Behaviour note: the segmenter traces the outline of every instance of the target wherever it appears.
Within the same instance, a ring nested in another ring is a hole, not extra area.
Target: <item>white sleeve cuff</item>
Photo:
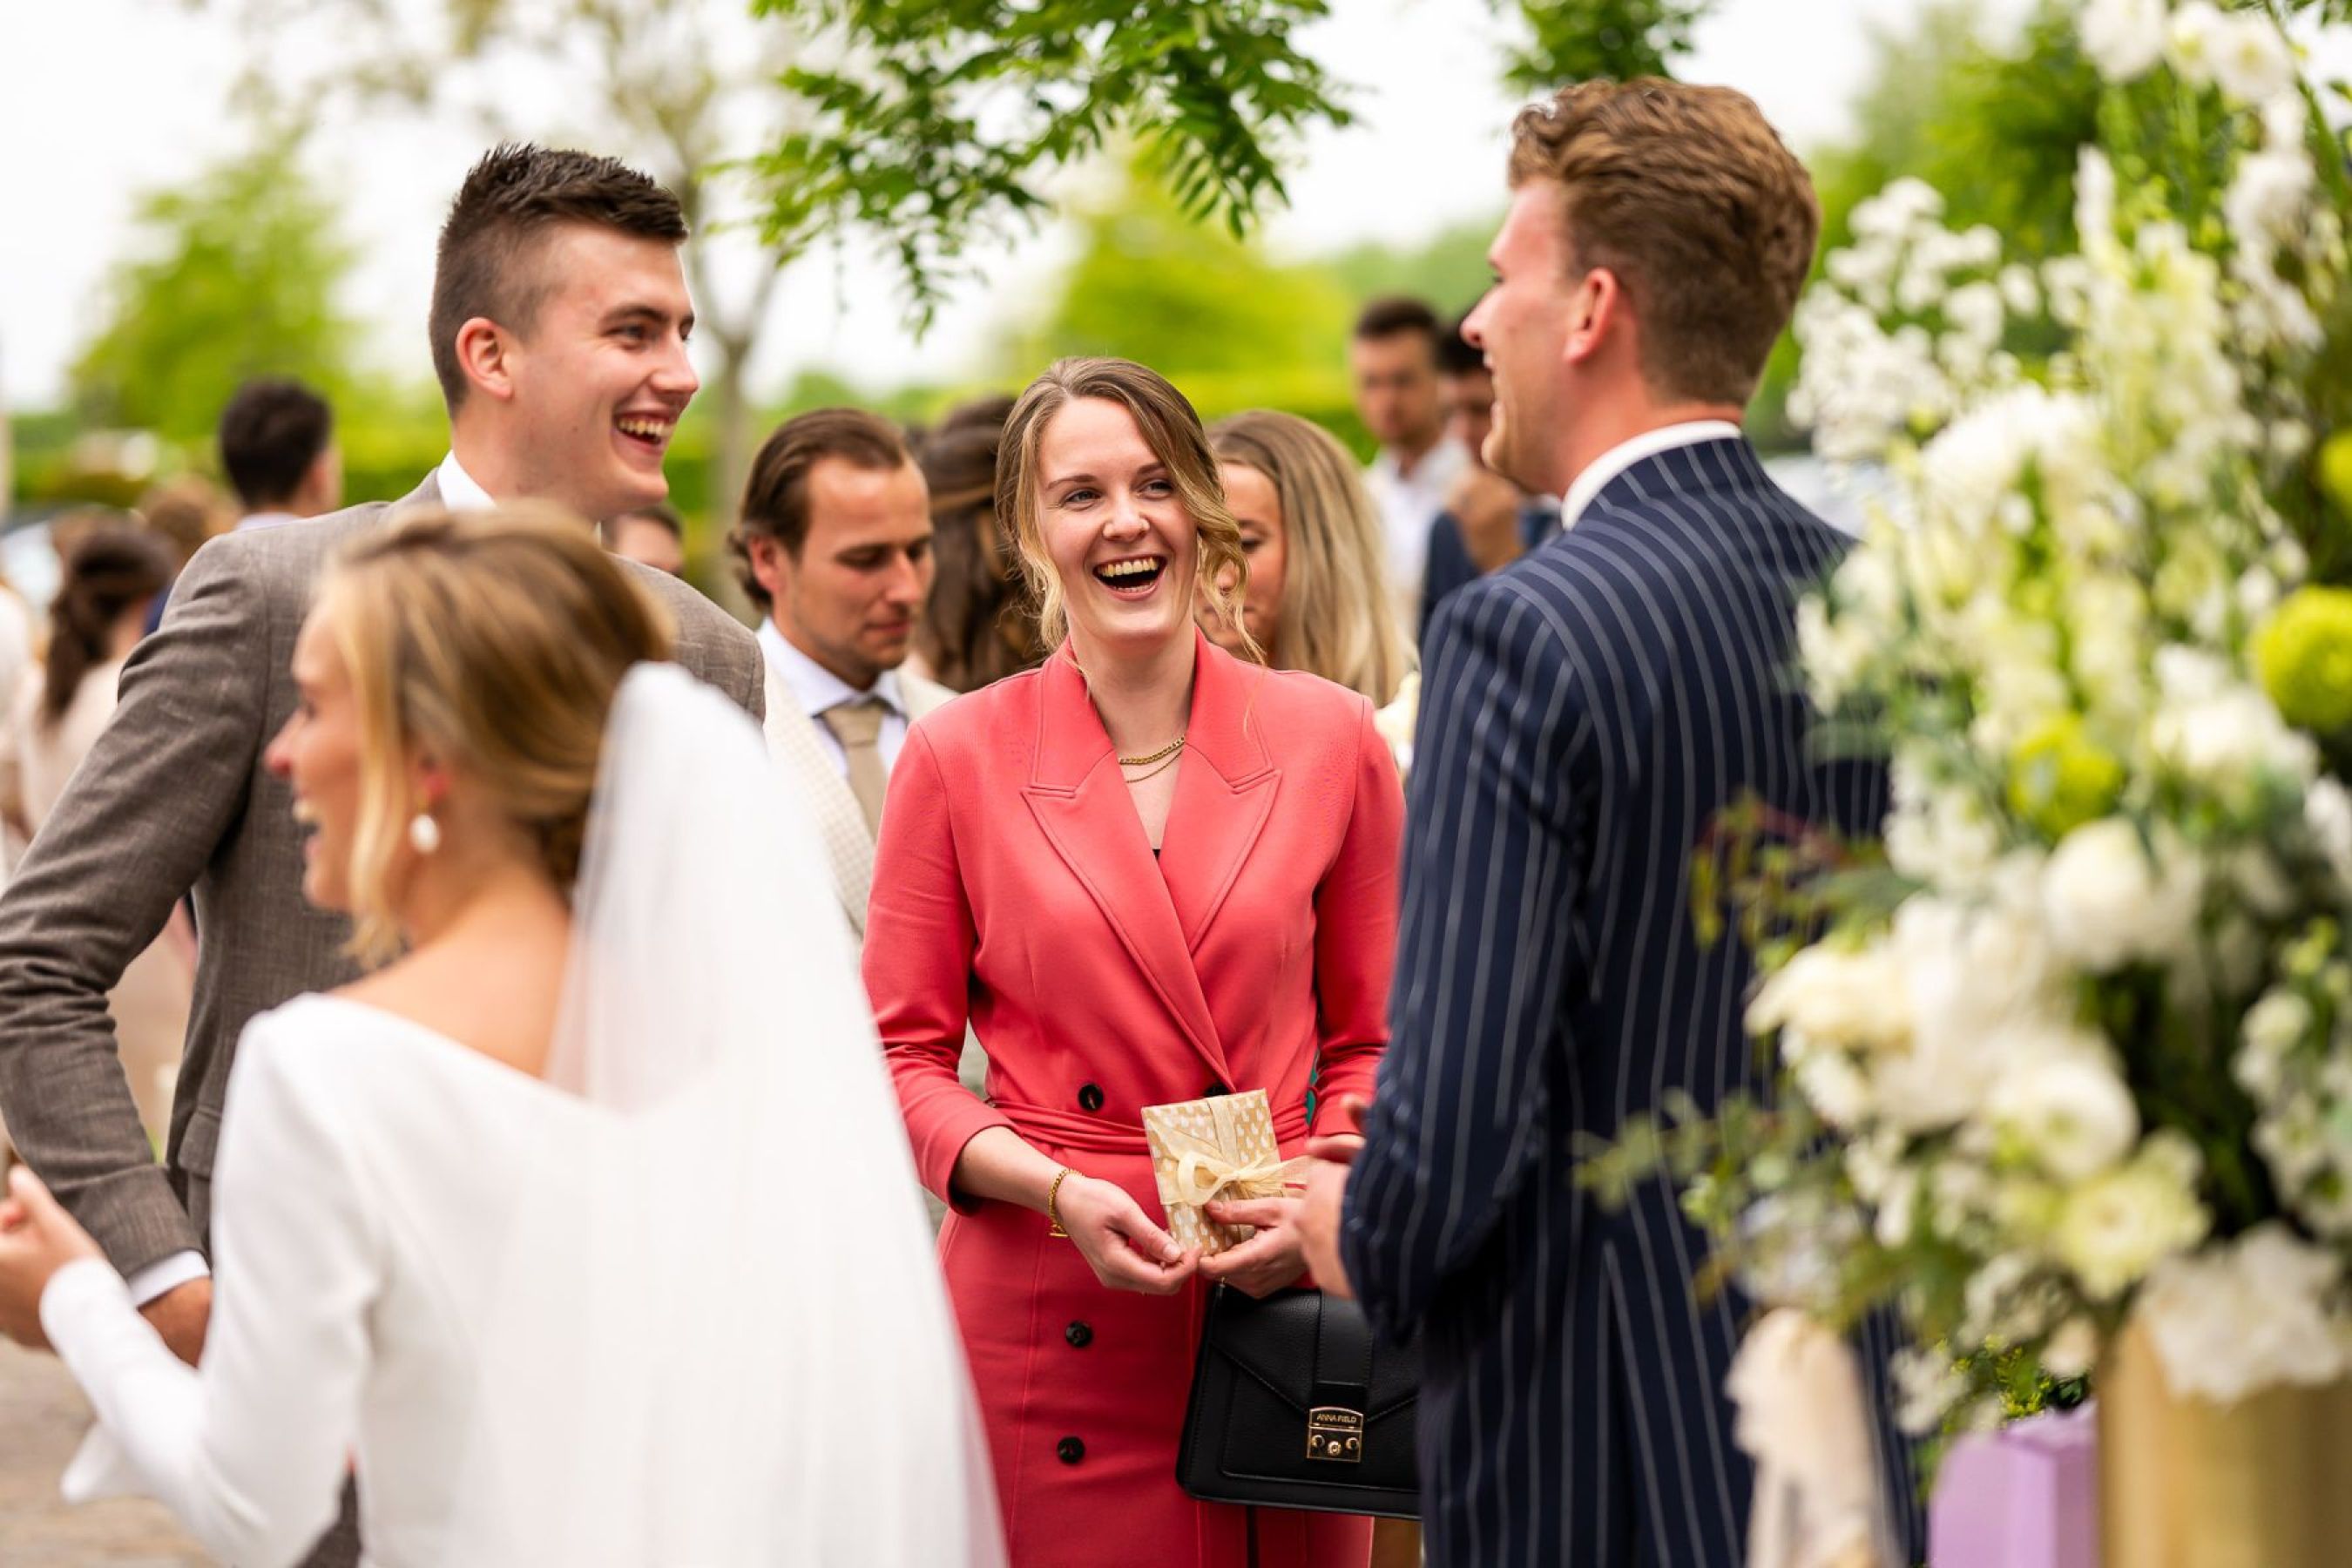
[[[201,1254],[192,1249],[172,1254],[131,1274],[124,1281],[132,1306],[141,1308],[182,1285],[209,1276],[208,1265]]]

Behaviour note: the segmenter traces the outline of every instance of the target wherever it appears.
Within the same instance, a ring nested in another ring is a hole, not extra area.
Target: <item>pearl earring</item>
[[[421,856],[431,856],[440,847],[442,836],[437,823],[429,812],[419,812],[410,822],[408,831],[409,841],[415,852]]]

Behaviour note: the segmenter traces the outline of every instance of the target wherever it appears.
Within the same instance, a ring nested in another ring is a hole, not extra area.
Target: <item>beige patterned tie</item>
[[[887,781],[878,747],[879,731],[888,707],[880,697],[868,696],[851,700],[824,710],[819,717],[842,745],[846,759],[848,785],[861,810],[870,834],[878,834]]]

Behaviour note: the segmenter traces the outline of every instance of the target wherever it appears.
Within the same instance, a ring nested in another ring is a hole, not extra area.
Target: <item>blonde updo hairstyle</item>
[[[1225,499],[1216,463],[1198,415],[1184,395],[1158,373],[1132,361],[1104,357],[1073,357],[1057,361],[1024,391],[1004,425],[996,484],[997,516],[1013,521],[1024,577],[1035,602],[1042,641],[1049,648],[1059,647],[1068,632],[1066,606],[1058,578],[1043,541],[1039,463],[1043,432],[1053,417],[1072,401],[1097,398],[1116,403],[1129,410],[1146,443],[1167,470],[1181,504],[1195,526],[1198,543],[1195,583],[1215,612],[1241,628],[1241,603],[1248,570],[1239,527]],[[1263,654],[1243,627],[1239,633],[1245,649],[1262,661]],[[1233,586],[1219,586],[1229,570]]]
[[[418,811],[406,772],[413,754],[426,750],[460,774],[535,844],[548,877],[567,893],[576,879],[609,710],[623,679],[635,663],[669,658],[676,637],[665,611],[611,560],[584,522],[556,507],[520,506],[460,516],[439,510],[414,513],[352,545],[321,584],[313,613],[327,626],[347,669],[359,721],[361,796],[347,878],[355,931],[347,951],[364,964],[383,963],[402,946],[394,910],[411,821]]]

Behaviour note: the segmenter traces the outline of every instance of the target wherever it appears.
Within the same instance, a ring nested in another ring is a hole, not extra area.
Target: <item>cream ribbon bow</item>
[[[1221,1199],[1280,1197],[1295,1179],[1301,1179],[1309,1162],[1302,1157],[1285,1161],[1264,1159],[1237,1164],[1218,1151],[1204,1151],[1195,1148],[1179,1153],[1172,1182],[1177,1191],[1172,1200],[1198,1206]]]
[[[1782,1307],[1768,1313],[1748,1331],[1725,1382],[1738,1407],[1735,1440],[1756,1462],[1749,1531],[1749,1568],[1893,1568],[1876,1460],[1856,1359],[1845,1342],[1802,1311]]]

